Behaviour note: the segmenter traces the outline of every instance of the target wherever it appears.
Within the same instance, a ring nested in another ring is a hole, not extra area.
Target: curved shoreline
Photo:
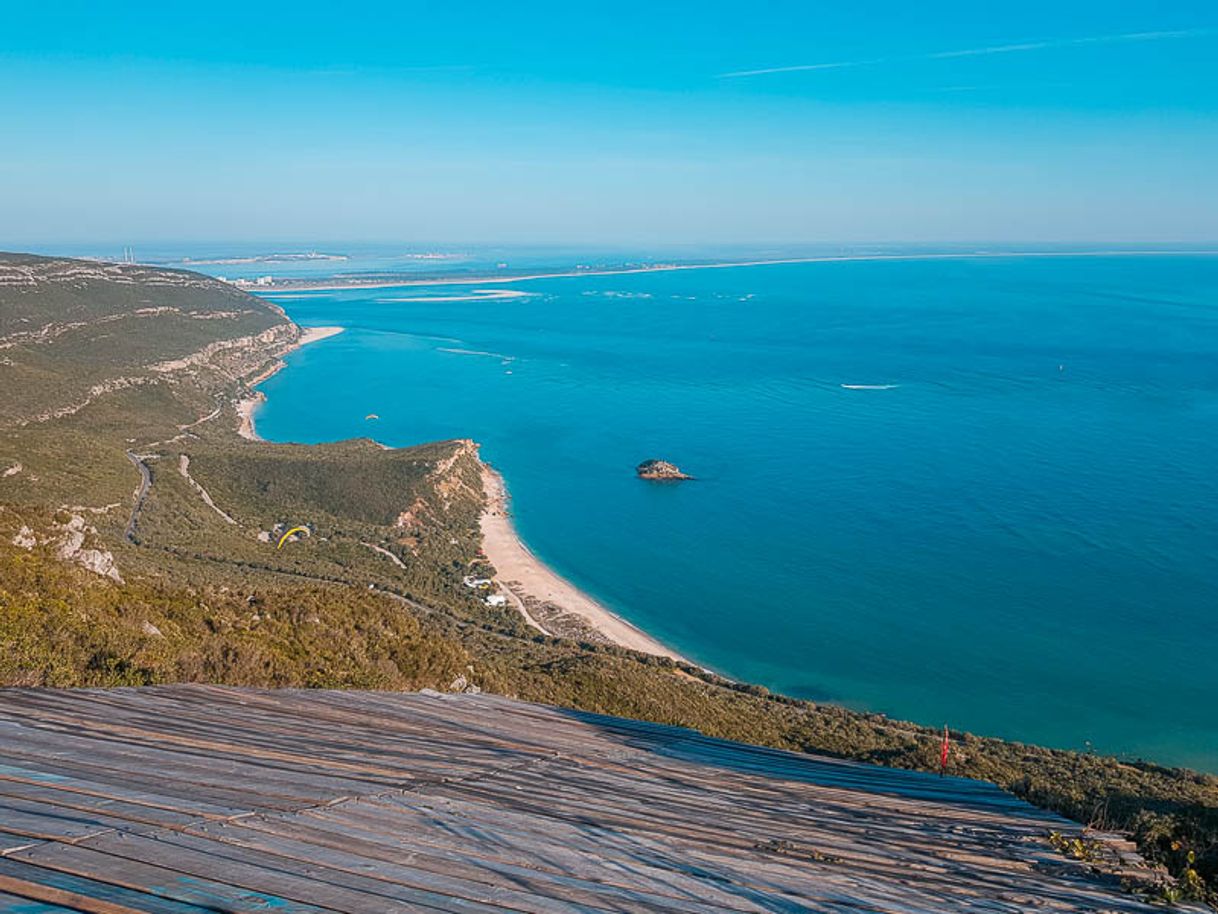
[[[266,400],[266,396],[260,391],[252,389],[286,366],[281,357],[272,368],[248,383],[252,391],[251,395],[237,401],[236,408],[238,419],[237,434],[244,439],[251,441],[263,441],[256,431],[254,414],[258,406]],[[308,344],[325,339],[343,332],[345,328],[337,326],[325,327],[301,327],[302,332],[300,336],[283,355],[285,355]]]
[[[608,609],[557,573],[533,554],[519,537],[511,520],[508,504],[510,498],[502,475],[482,461],[482,481],[486,502],[480,520],[484,552],[496,571],[495,580],[509,596],[529,624],[546,634],[550,634],[530,613],[524,601],[530,598],[542,604],[551,604],[563,612],[576,616],[608,641],[625,648],[672,659],[684,663],[690,662]]]
[[[574,616],[603,639],[618,646],[687,663],[686,659],[617,615],[557,573],[533,554],[519,537],[511,520],[508,508],[509,497],[503,477],[479,457],[485,503],[480,519],[483,551],[496,570],[495,581],[527,623],[542,634],[553,636],[529,611],[528,602],[554,607],[561,613]],[[244,440],[264,442],[256,431],[254,413],[267,396],[254,389],[252,394],[237,402],[238,433]],[[343,327],[302,327],[302,334],[284,354],[343,332]],[[281,358],[271,369],[250,383],[251,389],[286,366]]]

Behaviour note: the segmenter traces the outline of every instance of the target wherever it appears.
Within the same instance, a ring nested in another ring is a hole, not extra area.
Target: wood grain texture
[[[729,743],[680,729],[522,703],[495,696],[239,689],[170,685],[136,690],[0,690],[0,911],[299,912],[719,912],[1138,912],[1158,910],[1121,891],[1116,878],[1060,856],[1045,841],[1050,830],[1077,835],[1079,827],[1024,803],[988,784]],[[1142,863],[1115,837],[1105,843],[1109,871],[1137,870]]]

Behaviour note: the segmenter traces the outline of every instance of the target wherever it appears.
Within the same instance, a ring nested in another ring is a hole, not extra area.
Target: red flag
[[[940,776],[944,775],[949,755],[950,742],[948,729],[945,723],[940,758]]]

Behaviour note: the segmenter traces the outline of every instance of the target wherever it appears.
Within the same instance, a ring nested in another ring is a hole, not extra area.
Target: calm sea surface
[[[257,429],[270,440],[315,442],[369,434],[391,445],[470,436],[507,478],[521,535],[542,558],[618,612],[702,665],[787,693],[1037,743],[1141,756],[1218,771],[1218,257],[1086,258],[824,263],[538,280],[501,286],[436,286],[274,296],[302,324],[345,326],[348,332],[292,354],[288,368],[268,381]],[[684,484],[653,484],[634,479],[633,467],[645,458],[668,458],[699,478]],[[528,293],[512,298],[477,295],[479,289]]]

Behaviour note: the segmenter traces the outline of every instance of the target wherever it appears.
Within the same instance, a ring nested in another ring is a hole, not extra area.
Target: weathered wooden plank
[[[64,850],[94,852],[105,856],[107,867],[130,868],[153,866],[174,873],[178,882],[199,880],[244,892],[247,897],[260,896],[274,899],[274,905],[318,905],[331,910],[367,912],[371,914],[393,914],[409,904],[413,910],[481,914],[498,914],[515,908],[489,903],[483,903],[437,892],[341,874],[325,866],[324,862],[299,863],[246,848],[236,849],[214,841],[192,839],[187,835],[166,834],[157,841],[129,834],[114,834]],[[42,860],[48,855],[42,852],[37,859]]]
[[[65,909],[90,914],[142,914],[135,908],[41,884],[0,875],[0,889],[20,894],[27,905],[32,901],[37,909],[44,909],[49,906],[70,905]],[[66,910],[56,907],[51,909]]]
[[[272,910],[286,914],[318,914],[322,912],[355,910],[350,908],[332,908],[280,896],[272,891],[246,888],[225,878],[210,879],[176,869],[115,856],[77,845],[50,844],[27,851],[20,851],[6,859],[29,864],[27,872],[36,873],[40,868],[104,883],[120,888],[211,910],[246,912]]]
[[[16,896],[0,891],[0,911],[4,914],[80,914],[80,908],[73,909],[54,904]]]
[[[16,848],[28,846],[37,843],[43,839],[32,838],[16,833],[6,833],[0,830],[0,856]]]
[[[149,729],[150,725],[128,724],[118,720],[92,720],[88,725],[89,735],[100,743],[103,738],[117,745],[139,747],[148,751],[165,752],[180,751],[188,755],[240,764],[260,763],[272,769],[277,762],[283,770],[309,771],[315,757],[296,750],[288,751],[265,747],[266,739],[257,740],[251,735],[248,742],[212,736],[178,735],[168,727],[158,731]],[[381,779],[394,782],[409,778],[408,771],[391,769],[371,764],[352,763],[336,758],[328,765],[336,777],[351,773],[363,779]],[[83,722],[62,714],[47,712],[56,723],[80,730]],[[38,729],[51,733],[47,727]]]
[[[399,888],[422,894],[432,904],[437,897],[533,914],[552,914],[560,910],[597,910],[605,897],[611,897],[614,892],[587,893],[581,898],[558,892],[523,873],[509,879],[493,880],[494,872],[484,867],[428,866],[429,859],[412,843],[405,843],[396,855],[354,853],[348,843],[344,848],[332,843],[311,843],[268,829],[224,828],[206,827],[174,841],[202,848],[208,843],[220,843],[245,850],[241,858],[273,860],[277,866],[294,867],[310,863],[327,871],[326,881],[355,887],[364,886],[395,894]],[[687,911],[684,907],[666,905],[662,899],[651,895],[651,910]],[[628,893],[638,903],[650,896],[646,891]],[[384,885],[371,887],[370,880]]]
[[[187,807],[194,802],[209,810],[224,809],[231,815],[248,812],[254,803],[268,809],[295,809],[303,802],[316,802],[319,798],[302,793],[293,798],[260,791],[256,788],[257,780],[250,778],[222,782],[214,778],[207,782],[173,776],[181,767],[167,765],[156,771],[155,784],[147,766],[140,765],[138,759],[114,760],[112,764],[106,764],[94,756],[87,761],[80,757],[64,761],[49,758],[44,764],[47,772],[65,782],[85,785],[104,795],[111,791],[114,796],[124,796],[126,791],[141,792],[152,786]],[[39,762],[36,754],[17,756],[23,766],[32,766]]]
[[[368,789],[368,783],[316,774],[303,765],[299,771],[285,770],[273,765],[182,749],[178,751],[147,745],[128,745],[108,739],[98,740],[72,735],[56,739],[44,733],[24,740],[18,747],[5,747],[6,755],[27,769],[39,764],[62,778],[79,777],[90,780],[137,784],[146,783],[146,771],[155,771],[166,790],[188,784],[192,795],[197,792],[209,799],[221,799],[241,809],[248,808],[253,797],[261,797],[265,806],[273,808],[288,808],[301,802],[314,801],[320,796],[339,796]],[[403,781],[391,781],[379,786],[395,786]]]
[[[605,854],[596,851],[586,854],[578,866],[570,865],[575,856],[568,849],[547,840],[540,831],[529,836],[530,860],[509,862],[476,841],[442,842],[398,819],[381,816],[376,821],[382,830],[372,831],[333,815],[323,821],[302,822],[300,817],[257,818],[241,822],[238,828],[229,829],[233,841],[257,843],[273,840],[281,847],[293,847],[296,854],[321,853],[329,865],[358,866],[376,862],[377,872],[398,874],[397,861],[408,860],[410,869],[431,879],[457,877],[471,885],[498,876],[498,881],[528,891],[529,897],[519,902],[523,910],[551,911],[554,905],[540,903],[548,899],[586,906],[633,903],[650,909],[711,913],[730,910],[757,911],[765,909],[751,905],[738,905],[712,885],[689,883],[686,895],[673,893],[659,879],[635,880],[616,878]],[[564,865],[554,865],[560,857]]]
[[[11,802],[0,802],[0,833],[20,838],[27,842],[34,840],[72,840],[113,828],[118,822],[104,817],[47,807],[23,809]]]
[[[269,772],[290,772],[306,778],[317,756],[297,751],[285,751],[240,744],[222,739],[181,736],[167,732],[157,733],[141,727],[106,721],[95,721],[89,725],[87,737],[99,750],[120,755],[124,750],[137,749],[142,753],[169,758],[177,753],[183,760],[193,759],[234,768],[261,766]],[[332,779],[355,775],[356,780],[394,784],[413,779],[406,767],[393,769],[373,764],[358,764],[337,759],[328,763]],[[34,729],[24,740],[22,748],[31,749],[36,745],[56,740],[48,737],[51,731]],[[70,718],[58,715],[57,723],[74,723]],[[80,722],[75,722],[77,731],[81,729]]]
[[[103,879],[88,879],[28,865],[17,861],[0,858],[0,883],[7,878],[9,886],[19,883],[28,886],[38,886],[64,893],[62,904],[70,904],[66,899],[70,896],[80,899],[89,899],[149,914],[214,914],[214,908],[181,903],[142,891],[135,891],[110,884]],[[77,911],[81,910],[77,901],[71,909]],[[33,892],[24,888],[19,891]]]
[[[92,812],[109,816],[134,825],[159,825],[164,826],[183,825],[197,820],[203,813],[197,809],[188,811],[167,808],[163,803],[153,803],[131,796],[100,796],[95,792],[87,792],[77,789],[66,789],[64,785],[50,786],[9,779],[0,778],[0,804],[11,799],[82,812]]]
[[[117,725],[156,734],[161,740],[189,744],[191,740],[213,743],[216,736],[214,721],[218,710],[224,711],[226,747],[238,752],[244,747],[257,754],[280,738],[292,749],[304,743],[333,752],[336,758],[342,758],[350,742],[344,739],[329,739],[328,734],[342,731],[317,726],[312,719],[297,718],[283,712],[282,702],[276,701],[272,710],[279,713],[258,716],[246,708],[247,700],[226,708],[198,706],[196,696],[187,692],[183,698],[172,703],[173,715],[167,717],[156,705],[132,711],[123,704],[123,696],[101,695],[95,701],[106,706],[105,723],[95,723],[93,729],[98,733]],[[88,721],[75,716],[71,707],[64,707],[62,697],[36,701],[31,711],[40,725],[46,726],[48,722],[71,723],[77,727],[87,725]],[[381,746],[371,742],[351,757],[360,762],[381,753]],[[392,741],[393,735],[380,726],[373,731],[366,716],[361,720],[369,735]],[[354,733],[361,719],[355,715],[349,713],[340,722]],[[467,734],[466,748],[477,751],[477,745],[471,734]],[[137,738],[133,735],[125,742],[133,742]],[[432,734],[431,743],[438,743]],[[154,705],[154,698],[146,703]]]
[[[365,834],[391,841],[399,831],[409,834],[411,847],[440,846],[480,856],[495,855],[501,860],[534,867],[541,861],[559,861],[569,869],[589,860],[602,864],[611,858],[614,847],[628,847],[632,860],[649,853],[659,858],[679,840],[644,827],[619,831],[608,825],[570,824],[557,818],[445,799],[441,805],[424,806],[416,796],[412,795],[378,802],[370,809],[368,801],[351,802],[335,809],[310,811],[306,816],[311,822],[334,823],[346,835],[357,826]],[[707,867],[728,860],[743,861],[751,868],[765,863],[767,858],[755,843],[734,841],[712,844],[693,836],[686,841],[680,852],[687,855],[695,852]],[[245,828],[283,828],[290,820],[277,817],[266,820],[256,819],[242,823]],[[416,811],[397,804],[418,806],[420,827],[409,820],[397,828],[402,817]],[[803,868],[803,878],[810,878],[807,854],[803,860],[790,860]],[[861,859],[839,858],[835,862],[852,867]],[[429,819],[442,827],[425,830],[421,826]],[[374,807],[396,807],[391,815]],[[680,871],[682,867],[666,864],[669,871]],[[800,845],[815,850],[817,845]]]
[[[155,787],[164,791],[163,798],[168,805],[177,803],[182,811],[212,817],[223,817],[241,814],[249,811],[249,801],[252,795],[248,789],[211,787],[185,782],[169,781],[163,778]],[[59,778],[71,788],[101,797],[125,798],[150,795],[142,788],[148,786],[148,774],[135,770],[94,767],[68,766],[49,762],[47,768],[54,770]],[[282,803],[280,808],[295,808]],[[276,808],[268,802],[267,808]]]
[[[836,859],[825,868],[808,861],[774,856],[768,860],[754,847],[749,854],[740,845],[716,856],[704,842],[696,841],[686,847],[647,839],[640,833],[624,834],[605,829],[589,833],[587,825],[569,832],[552,819],[538,824],[536,817],[516,816],[517,824],[533,822],[536,830],[513,833],[503,817],[495,818],[485,805],[471,808],[469,831],[457,832],[456,840],[485,848],[493,842],[498,850],[506,847],[539,857],[549,854],[559,855],[567,848],[577,846],[579,837],[587,835],[589,855],[605,867],[613,864],[615,843],[629,849],[621,858],[633,878],[656,878],[637,869],[641,853],[663,862],[670,872],[684,869],[716,884],[732,882],[766,891],[781,891],[807,885],[812,879],[812,870],[816,870],[815,879],[824,886],[832,881],[826,874],[836,869],[852,880],[873,875],[891,880],[909,875],[909,894],[934,891],[936,885],[961,885],[959,869],[953,870],[929,854],[921,864],[909,856],[885,857],[875,853]],[[350,824],[352,812],[365,804],[361,801],[330,810],[310,812],[309,819],[332,819],[340,814],[345,824]],[[384,828],[387,839],[394,820],[386,821],[373,812],[364,814],[362,824],[372,829]],[[785,878],[766,883],[755,878],[764,870],[785,873]],[[562,850],[546,844],[542,828],[551,832],[555,841],[562,842]],[[409,794],[395,802],[412,803],[419,799]],[[412,850],[421,839],[415,830],[411,839]],[[445,834],[457,831],[446,823]],[[260,827],[257,822],[242,823],[249,827]],[[434,831],[427,840],[437,840]],[[507,844],[514,839],[518,842],[515,846]]]
[[[555,913],[561,911],[884,911],[899,914],[1099,910],[1142,914],[1149,909],[1051,851],[1042,839],[1050,827],[1074,827],[983,784],[731,744],[674,728],[531,705],[492,696],[244,690],[187,686],[78,692],[0,691],[0,855],[0,865],[26,867],[48,885],[55,879],[145,895],[161,903],[236,910],[448,911]]]

